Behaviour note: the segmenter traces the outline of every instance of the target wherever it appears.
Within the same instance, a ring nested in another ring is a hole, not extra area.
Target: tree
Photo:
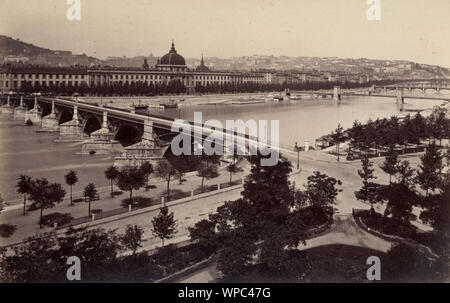
[[[141,245],[143,239],[143,235],[144,231],[140,226],[136,225],[132,225],[128,224],[126,228],[125,232],[121,237],[121,243],[127,248],[131,250],[134,256],[136,252],[139,247],[143,247]]]
[[[350,147],[353,148],[361,148],[363,144],[364,136],[363,131],[363,127],[359,121],[355,120],[352,127],[348,131],[348,135],[350,139]]]
[[[433,248],[437,247],[440,252],[448,258],[450,251],[450,202],[450,179],[444,179],[443,183],[441,187],[442,191],[436,194],[428,195],[422,205],[423,209],[420,214],[420,218],[423,222],[431,225],[436,232],[436,240],[434,242]]]
[[[419,113],[418,113],[413,117],[412,121],[412,125],[413,123],[415,129],[415,133],[417,137],[417,143],[420,143],[420,140],[425,139],[430,136],[429,135],[429,130],[427,126],[427,123],[424,117]]]
[[[373,213],[373,204],[377,202],[377,188],[378,188],[377,184],[370,181],[377,178],[373,175],[374,169],[372,168],[373,164],[366,155],[361,159],[362,165],[362,169],[358,169],[358,175],[362,178],[363,182],[363,186],[359,191],[355,192],[355,195],[358,200],[367,201],[371,204],[371,210]]]
[[[429,125],[430,132],[434,139],[433,142],[437,139],[437,140],[441,140],[439,145],[441,145],[441,141],[448,133],[449,127],[449,121],[446,117],[447,110],[444,108],[439,106],[435,106],[431,114],[428,118],[428,127]]]
[[[215,178],[219,176],[217,164],[213,163],[208,163],[208,161],[201,161],[199,165],[197,172],[197,176],[202,178],[201,186],[201,190],[203,193],[204,187],[204,180],[207,179],[207,180]]]
[[[65,175],[65,180],[66,184],[70,186],[70,205],[73,205],[72,194],[72,186],[78,182],[78,177],[75,171],[71,170]]]
[[[338,163],[340,159],[340,143],[343,142],[344,136],[343,132],[343,128],[340,123],[339,123],[337,128],[332,132],[331,136],[335,144],[336,144],[337,159]]]
[[[119,238],[114,230],[105,231],[102,229],[88,229],[70,229],[65,233],[58,236],[54,232],[41,234],[27,238],[21,243],[13,247],[8,255],[0,256],[0,279],[3,282],[62,282],[67,281],[66,273],[68,268],[66,263],[69,256],[78,256],[82,265],[82,277],[83,281],[110,281],[115,278],[117,273],[116,269],[120,262],[117,256],[121,248]]]
[[[141,165],[140,170],[141,170],[143,174],[146,179],[146,187],[147,189],[149,185],[149,181],[151,173],[153,173],[153,168],[152,164],[147,161]]]
[[[173,165],[177,172],[176,176],[179,180],[179,184],[182,184],[183,178],[186,173],[195,169],[197,165],[196,161],[197,162],[195,157],[193,157],[185,155],[178,155],[170,159],[170,163]]]
[[[173,177],[177,174],[177,170],[166,160],[162,160],[158,162],[158,163],[155,171],[157,176],[163,179],[167,182],[167,200],[170,200],[170,182]]]
[[[434,191],[439,185],[441,181],[442,160],[442,156],[437,146],[431,143],[426,150],[425,154],[420,157],[421,162],[419,165],[419,171],[417,177],[417,179],[421,187],[426,190],[427,196],[430,190]]]
[[[31,177],[30,177],[26,175],[20,175],[19,179],[18,177],[18,182],[16,186],[17,190],[17,191],[19,194],[23,194],[24,199],[23,202],[23,215],[26,215],[26,208],[27,194],[30,194],[31,189],[31,185],[32,181]]]
[[[94,183],[89,183],[85,188],[83,193],[84,197],[88,200],[88,216],[92,215],[91,214],[91,201],[95,199],[97,197],[98,193],[96,187]]]
[[[183,178],[185,175],[185,171],[182,169],[176,168],[176,173],[175,177],[179,180],[179,184],[182,185]]]
[[[397,181],[401,184],[407,185],[409,187],[413,187],[414,185],[414,180],[415,170],[410,167],[409,161],[405,160],[402,160],[396,167],[396,173],[395,173]]]
[[[402,183],[396,183],[389,187],[385,196],[387,202],[388,200],[384,215],[387,217],[391,215],[393,219],[397,220],[405,224],[409,225],[411,220],[415,219],[416,217],[412,212],[412,208],[418,202],[418,198],[414,191],[406,184]]]
[[[118,170],[115,166],[112,165],[106,169],[105,172],[105,178],[109,180],[110,182],[111,191],[111,195],[112,197],[114,192],[113,189],[113,182],[117,181],[119,175],[119,171]]]
[[[226,168],[226,169],[230,174],[230,184],[232,180],[232,174],[240,172],[244,171],[243,170],[243,169],[237,165],[236,160],[238,156],[239,155],[235,154],[233,156],[233,162],[229,164]]]
[[[118,187],[122,190],[130,192],[130,203],[133,203],[132,194],[133,190],[137,190],[144,186],[145,182],[145,178],[143,173],[139,168],[132,166],[125,166],[119,171],[118,182]]]
[[[443,271],[439,263],[432,260],[415,247],[405,243],[399,243],[401,244],[393,245],[388,251],[385,260],[383,264],[387,264],[385,278],[390,282],[423,282],[429,279],[439,279],[439,277]]]
[[[337,185],[342,185],[341,181],[325,174],[323,174],[318,171],[314,171],[312,175],[307,178],[306,192],[309,202],[313,209],[322,210],[335,204],[338,193],[342,191],[342,189],[337,188]]]
[[[62,188],[60,184],[49,184],[48,180],[44,178],[40,179],[32,180],[31,186],[31,190],[29,195],[31,200],[36,204],[36,206],[40,208],[40,218],[39,223],[41,228],[43,227],[43,223],[42,218],[44,209],[54,207],[54,202],[60,202],[64,197],[66,192]]]
[[[215,230],[219,231],[216,236],[216,243],[220,245],[218,261],[218,267],[225,276],[235,276],[245,269],[251,262],[258,248],[256,244],[260,241],[264,243],[269,242],[276,246],[271,247],[278,252],[283,252],[288,248],[297,247],[299,243],[303,241],[304,235],[301,231],[302,225],[293,226],[291,218],[296,213],[292,212],[296,200],[293,187],[289,179],[289,174],[292,170],[292,164],[282,156],[275,166],[261,166],[261,155],[247,157],[251,165],[250,175],[245,180],[241,199],[234,201],[229,201],[217,209],[217,213],[210,215],[209,220],[215,224]],[[275,263],[269,262],[269,267]],[[262,259],[266,262],[270,259]]]
[[[215,223],[206,219],[202,219],[193,226],[195,227],[188,227],[189,232],[191,241],[198,241],[198,243],[203,249],[209,250],[216,247],[216,240]]]
[[[380,166],[380,167],[385,173],[389,174],[389,184],[393,183],[392,182],[392,175],[396,174],[397,172],[398,165],[399,161],[398,159],[398,155],[395,151],[393,145],[389,145],[388,153],[384,161]]]
[[[0,256],[0,279],[4,282],[50,282],[54,277],[58,269],[57,264],[51,256],[58,252],[56,248],[57,241],[54,233],[45,233],[42,235],[37,235],[26,238],[23,242],[13,248],[13,254]]]
[[[176,230],[177,224],[174,218],[174,212],[168,212],[168,206],[164,206],[160,208],[160,213],[152,219],[152,232],[154,235],[162,240],[162,246],[164,246],[164,239],[170,239],[174,237],[174,234],[178,231]]]

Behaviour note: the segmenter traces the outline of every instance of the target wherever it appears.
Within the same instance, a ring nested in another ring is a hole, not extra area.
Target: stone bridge
[[[152,114],[140,114],[130,110],[75,101],[71,98],[32,96],[7,95],[0,98],[2,114],[10,114],[15,119],[40,126],[39,132],[57,132],[59,135],[55,142],[82,142],[81,154],[122,153],[115,159],[115,165],[120,166],[127,165],[139,165],[146,161],[154,162],[163,158],[170,147],[171,140],[179,133],[171,131],[175,119]],[[192,127],[191,136],[205,142],[212,133],[211,128],[189,122]],[[259,146],[258,140],[234,131],[235,136],[244,138],[246,153],[251,144]],[[224,145],[219,148],[226,149]],[[227,134],[223,129],[223,135]]]

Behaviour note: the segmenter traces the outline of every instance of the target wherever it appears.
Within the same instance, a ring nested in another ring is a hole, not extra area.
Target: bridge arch
[[[49,104],[44,102],[40,104],[40,108],[42,109],[42,113],[41,116],[44,117],[50,114],[51,112],[51,104]]]
[[[114,139],[118,141],[125,147],[135,144],[141,141],[142,139],[143,131],[143,127],[130,123],[124,122],[126,123],[120,123],[115,134]]]
[[[438,91],[434,88],[425,88],[425,93],[435,93]]]
[[[93,114],[91,114],[86,117],[83,127],[83,132],[89,135],[93,132],[100,129],[102,126],[102,122],[98,116]]]
[[[59,116],[58,123],[61,124],[65,123],[66,122],[71,121],[73,116],[73,112],[71,110],[67,109],[63,109],[60,114]]]

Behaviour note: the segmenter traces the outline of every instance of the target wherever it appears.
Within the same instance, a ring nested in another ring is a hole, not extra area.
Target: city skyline
[[[25,5],[23,1],[5,1],[9,10],[0,12],[0,23],[1,33],[41,47],[82,53],[102,59],[118,56],[132,57],[138,55],[147,56],[151,53],[157,57],[167,52],[170,41],[174,39],[178,49],[187,58],[199,58],[203,52],[206,57],[227,58],[256,55],[300,57],[304,56],[319,57],[360,58],[387,60],[403,60],[450,67],[450,44],[444,41],[450,30],[449,24],[444,23],[450,3],[441,0],[438,5],[428,6],[425,1],[394,1],[381,1],[381,21],[368,21],[366,13],[369,6],[366,1],[352,0],[353,5],[324,1],[320,3],[309,3],[305,1],[284,1],[276,3],[269,1],[247,1],[243,3],[232,1],[228,3],[199,1],[188,4],[178,1],[164,3],[160,1],[133,1],[133,6],[121,2],[107,3],[103,1],[81,1],[81,21],[69,21],[66,17],[67,5],[65,1],[31,1]]]

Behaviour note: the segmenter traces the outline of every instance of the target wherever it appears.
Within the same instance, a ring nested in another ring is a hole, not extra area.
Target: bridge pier
[[[7,97],[7,103],[1,107],[1,113],[4,114],[13,114],[14,110],[14,107],[11,105],[10,96],[9,94]]]
[[[23,96],[21,96],[20,99],[20,103],[18,107],[14,108],[14,119],[21,120],[25,119],[26,111],[26,109],[23,103]]]
[[[333,100],[337,101],[341,100],[340,90],[340,86],[335,86],[333,90]]]
[[[147,121],[147,119],[144,123],[144,130],[141,142],[132,145],[125,148],[123,153],[118,157],[115,158],[114,166],[121,167],[128,165],[131,166],[139,166],[146,162],[148,162],[155,166],[157,162],[163,159],[165,153],[170,145],[164,146],[156,139],[156,136],[153,132],[153,122]]]
[[[121,152],[123,151],[123,148],[119,141],[114,140],[114,133],[110,131],[108,127],[107,113],[105,110],[103,113],[103,121],[102,126],[99,130],[92,132],[89,139],[83,141],[83,144],[81,154],[93,154],[91,153],[100,154],[105,154]]]
[[[59,138],[54,141],[56,142],[78,142],[83,141],[83,132],[82,125],[79,120],[78,117],[78,106],[74,104],[74,108],[72,120],[69,121],[59,125]]]
[[[34,105],[32,109],[25,112],[25,123],[29,120],[35,125],[40,125],[42,121],[41,113],[42,115],[42,113],[39,108],[38,101],[37,97],[35,95],[34,101]]]
[[[53,99],[52,104],[51,113],[48,115],[42,118],[42,122],[41,126],[43,129],[43,131],[49,131],[54,132],[58,131],[59,127],[59,123],[58,118],[55,111],[55,102]]]
[[[403,104],[404,103],[403,90],[399,89],[397,91],[396,103],[400,103],[399,102]]]

